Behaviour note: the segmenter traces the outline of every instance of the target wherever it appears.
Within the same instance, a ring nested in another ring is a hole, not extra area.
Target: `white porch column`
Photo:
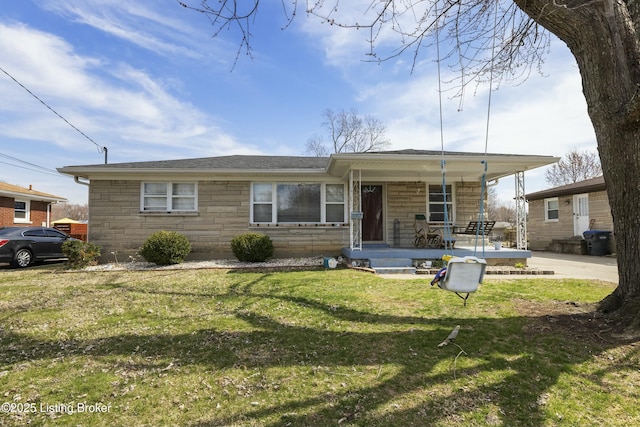
[[[526,215],[525,181],[524,175],[524,171],[515,172],[515,191],[516,213],[516,248],[520,250],[526,250],[527,248]]]
[[[355,170],[351,169],[349,177],[349,197],[350,249],[353,250],[362,250],[362,216],[361,193],[361,170]]]

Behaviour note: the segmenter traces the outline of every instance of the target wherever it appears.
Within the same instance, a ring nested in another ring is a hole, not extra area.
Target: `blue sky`
[[[0,180],[69,198],[72,203],[87,203],[87,188],[53,171],[60,166],[103,163],[104,157],[97,146],[107,146],[110,163],[244,154],[305,155],[305,142],[314,134],[322,134],[322,110],[356,109],[360,114],[371,114],[385,124],[392,149],[441,149],[435,57],[422,57],[413,73],[411,54],[379,64],[366,62],[368,45],[365,31],[346,30],[321,24],[318,20],[300,14],[286,30],[280,1],[264,2],[252,31],[253,59],[242,53],[234,68],[240,40],[237,32],[225,31],[213,39],[213,28],[203,15],[184,9],[174,0],[24,0],[5,3],[0,11],[0,66],[91,139],[85,138],[0,71]],[[503,84],[492,96],[488,151],[495,153],[562,155],[573,149],[596,150],[595,135],[588,117],[577,66],[563,42],[554,40],[542,72],[517,85]],[[484,152],[488,96],[486,86],[465,95],[463,111],[458,111],[458,100],[443,96],[445,150]],[[526,192],[545,189],[544,168],[526,173]],[[513,179],[506,179],[497,186],[501,198],[513,197]]]

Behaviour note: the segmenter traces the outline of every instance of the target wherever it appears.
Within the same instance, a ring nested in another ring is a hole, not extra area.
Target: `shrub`
[[[145,242],[139,251],[139,253],[146,261],[154,263],[158,265],[169,265],[182,263],[191,250],[191,244],[185,235],[171,231],[159,231],[152,234]]]
[[[61,248],[67,258],[66,267],[74,269],[80,269],[88,266],[97,264],[97,259],[100,255],[100,247],[92,243],[74,239],[71,239],[64,242]]]
[[[231,241],[231,248],[234,254],[240,261],[247,262],[264,262],[272,256],[274,251],[274,247],[271,239],[266,235],[258,233],[246,233],[234,237]]]

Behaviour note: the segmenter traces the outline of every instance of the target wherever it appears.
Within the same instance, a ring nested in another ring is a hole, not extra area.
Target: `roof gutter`
[[[74,180],[77,184],[86,185],[84,186],[89,186],[90,184],[90,182],[82,181],[79,179],[82,178],[78,176],[74,176]]]

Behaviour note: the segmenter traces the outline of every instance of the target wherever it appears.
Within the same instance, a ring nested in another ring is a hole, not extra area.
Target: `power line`
[[[31,95],[57,116],[92,143],[98,148],[98,151],[105,154],[105,165],[107,162],[107,148],[97,143],[91,138],[71,123],[51,107],[20,82],[14,77],[1,67],[0,66],[0,70]]]
[[[51,173],[58,174],[57,170],[47,168],[24,160],[19,159],[15,157],[1,153],[0,152],[0,157],[4,157],[4,158],[19,162],[42,170],[48,172],[46,173]],[[3,162],[3,163],[7,164],[11,164],[9,163]]]
[[[0,161],[0,164],[4,164],[15,167],[32,171],[51,175],[58,176],[58,177],[65,176],[57,172],[50,172],[46,169],[44,170],[27,167],[14,164],[2,161]]]

